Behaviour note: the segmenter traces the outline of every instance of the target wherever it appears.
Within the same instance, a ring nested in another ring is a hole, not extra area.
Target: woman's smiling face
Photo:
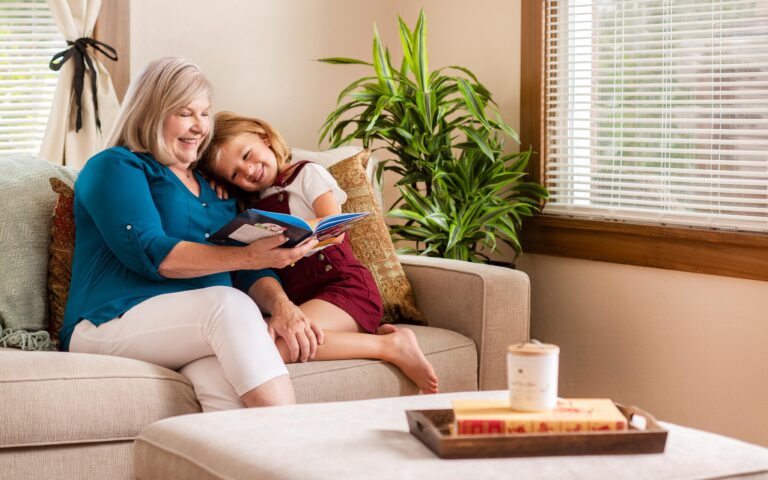
[[[279,172],[278,162],[274,153],[269,147],[267,140],[257,134],[243,133],[231,139],[220,146],[218,159],[214,164],[214,174],[221,179],[238,187],[245,191],[252,192],[264,190],[273,184]]]
[[[164,121],[163,132],[166,148],[171,157],[175,160],[174,167],[185,169],[197,160],[199,149],[210,129],[210,121],[209,114],[210,102],[207,95],[202,95],[195,98],[188,104],[168,114]]]

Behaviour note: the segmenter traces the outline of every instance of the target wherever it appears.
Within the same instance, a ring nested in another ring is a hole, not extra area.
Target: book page
[[[266,223],[258,223],[253,225],[247,224],[242,225],[229,235],[231,239],[248,244],[260,239],[274,236],[282,233],[286,229],[276,224]]]

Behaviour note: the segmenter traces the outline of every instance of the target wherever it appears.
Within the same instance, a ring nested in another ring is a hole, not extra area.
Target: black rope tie
[[[118,61],[117,52],[113,47],[89,37],[83,37],[73,41],[67,41],[69,48],[54,55],[49,64],[50,70],[59,71],[70,58],[74,58],[75,64],[75,70],[73,80],[73,87],[77,107],[76,132],[82,128],[82,107],[81,103],[86,69],[91,70],[91,91],[94,105],[96,126],[101,131],[101,125],[98,113],[97,86],[96,72],[93,61],[87,50],[89,46],[105,55],[109,60]]]

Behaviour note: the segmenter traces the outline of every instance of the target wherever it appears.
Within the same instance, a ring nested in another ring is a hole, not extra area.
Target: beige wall
[[[523,255],[517,266],[530,275],[532,287],[532,337],[561,345],[560,393],[565,396],[605,396],[642,407],[664,420],[729,435],[768,446],[768,415],[765,410],[768,393],[768,349],[765,344],[768,339],[768,285],[764,282],[538,255]]]
[[[310,149],[317,146],[319,129],[328,113],[334,109],[337,95],[348,83],[370,71],[364,67],[328,65],[313,61],[318,58],[339,56],[370,60],[374,21],[399,67],[399,40],[396,20],[398,12],[410,26],[414,25],[421,5],[425,6],[428,22],[428,41],[430,48],[430,68],[458,64],[472,69],[496,95],[497,102],[514,127],[519,117],[519,2],[506,0],[479,0],[469,9],[464,0],[430,0],[421,2],[382,0],[221,0],[131,0],[131,69],[134,73],[149,60],[165,55],[183,55],[198,63],[212,81],[216,90],[215,108],[233,110],[262,117],[274,123],[292,145]]]
[[[525,255],[518,263],[532,278],[532,332],[536,337],[562,345],[562,394],[573,396],[606,396],[644,407],[666,420],[707,429],[768,445],[768,417],[762,409],[768,394],[768,382],[763,372],[768,364],[768,351],[763,344],[768,336],[766,283],[533,255]],[[365,72],[362,68],[323,65],[312,60],[333,55],[370,59],[372,26],[375,21],[387,45],[397,51],[396,13],[413,25],[420,5],[424,5],[428,19],[431,67],[458,64],[471,68],[494,94],[506,119],[515,127],[519,124],[520,26],[519,0],[476,0],[468,7],[466,0],[302,0],[265,1],[243,0],[131,0],[131,56],[133,73],[149,60],[164,55],[184,55],[199,63],[214,83],[216,91],[215,107],[261,116],[273,122],[293,145],[308,148],[316,146],[318,129],[335,104],[336,95],[345,85]]]
[[[449,65],[459,65],[471,69],[492,92],[505,119],[517,130],[519,122],[520,0],[478,0],[469,9],[463,0],[307,0],[225,0],[218,2],[206,0],[131,0],[131,71],[134,75],[148,61],[164,55],[183,55],[198,63],[213,83],[216,91],[214,106],[215,110],[232,110],[264,118],[274,124],[292,146],[313,149],[318,146],[319,130],[326,117],[335,108],[337,96],[346,85],[370,72],[366,67],[323,64],[314,60],[327,57],[348,57],[371,61],[373,25],[377,24],[381,37],[389,48],[395,64],[399,66],[401,56],[396,18],[398,14],[413,28],[421,6],[425,9],[428,27],[429,65],[433,69]],[[389,206],[396,197],[391,176],[384,179],[385,204]],[[377,156],[384,160],[388,152],[380,151]]]

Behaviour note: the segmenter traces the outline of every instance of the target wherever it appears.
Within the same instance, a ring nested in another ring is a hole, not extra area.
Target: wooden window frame
[[[130,81],[130,0],[102,0],[101,6],[93,34],[94,38],[111,46],[117,50],[118,56],[118,62],[110,60],[98,52],[100,60],[110,75],[119,101],[122,102]]]
[[[521,233],[524,252],[666,269],[768,281],[768,234],[681,227],[579,219],[564,216],[540,214],[525,222]],[[546,180],[545,172],[546,156],[546,130],[544,126],[544,93],[545,63],[543,58],[545,33],[545,0],[522,0],[521,12],[521,119],[520,126],[521,148],[531,147],[534,153],[529,164],[529,177],[543,184]]]

